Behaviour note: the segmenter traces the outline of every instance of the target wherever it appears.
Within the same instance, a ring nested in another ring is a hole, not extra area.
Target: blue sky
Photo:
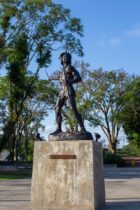
[[[127,72],[131,74],[140,74],[140,52],[139,54],[140,48],[140,0],[55,0],[56,3],[60,3],[65,7],[70,9],[73,16],[80,18],[82,23],[84,27],[84,36],[81,40],[84,50],[85,55],[82,59],[90,64],[91,68],[94,69],[100,67],[106,70],[110,70],[123,69]],[[58,58],[60,50],[53,55],[53,62],[48,69],[48,74],[52,68],[52,70],[59,69],[60,65]],[[54,111],[47,119],[45,123],[47,126],[47,133],[53,130],[55,126],[54,121]],[[124,140],[125,138],[124,134],[125,133],[121,132],[120,138]],[[80,58],[73,56],[73,61]],[[99,131],[98,129],[92,130],[93,133]]]
[[[84,36],[81,40],[84,50],[85,55],[83,60],[91,64],[91,68],[95,68],[102,67],[107,70],[123,69],[130,74],[134,73],[139,75],[140,65],[140,58],[139,54],[140,48],[140,0],[55,0],[56,3],[61,3],[65,7],[69,8],[73,16],[80,18],[82,23],[84,27]],[[51,65],[58,70],[59,62],[54,54],[54,64]],[[76,59],[78,58],[72,56]]]

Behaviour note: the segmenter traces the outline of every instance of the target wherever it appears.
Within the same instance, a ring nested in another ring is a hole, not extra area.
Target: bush
[[[128,156],[140,156],[140,148],[138,148],[138,146],[132,143],[131,143],[127,145],[122,148],[121,151],[122,154],[126,154]]]
[[[124,162],[122,158],[120,157],[122,156],[111,154],[113,153],[108,152],[104,151],[106,152],[103,152],[103,160],[104,164],[117,164],[118,167],[120,167],[124,166]]]

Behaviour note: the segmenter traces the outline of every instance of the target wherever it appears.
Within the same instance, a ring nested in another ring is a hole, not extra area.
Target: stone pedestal
[[[96,142],[85,140],[87,141],[77,141],[35,142],[32,184],[31,200],[32,210],[94,210],[98,209],[104,205],[105,201],[105,193],[103,172],[102,151],[101,144]]]

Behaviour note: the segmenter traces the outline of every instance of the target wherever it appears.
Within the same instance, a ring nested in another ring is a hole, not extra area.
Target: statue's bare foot
[[[55,135],[61,133],[63,131],[60,129],[55,129],[57,130],[49,134],[51,135]]]

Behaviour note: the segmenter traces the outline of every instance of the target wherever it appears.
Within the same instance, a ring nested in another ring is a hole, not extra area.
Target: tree
[[[118,141],[118,136],[120,129],[122,125],[117,119],[118,114],[121,110],[122,106],[118,103],[119,99],[124,92],[125,90],[126,84],[128,84],[129,80],[129,76],[125,72],[121,70],[111,71],[104,71],[101,69],[100,69],[89,72],[89,77],[84,87],[88,93],[89,101],[91,102],[92,106],[92,110],[89,112],[88,121],[95,126],[99,126],[100,127],[107,138],[109,143],[109,147],[110,151],[114,154],[116,153],[116,148]]]
[[[29,147],[30,149],[30,154],[33,154],[33,144],[36,135],[39,129],[44,129],[44,125],[43,127],[42,122],[47,115],[48,115],[48,111],[52,108],[52,101],[56,100],[56,96],[58,93],[56,89],[52,86],[49,81],[45,80],[39,80],[35,82],[34,87],[32,94],[32,97],[28,97],[28,98],[25,103],[24,106],[23,110],[18,120],[18,122],[15,129],[16,133],[16,137],[18,146],[17,158],[18,160],[18,156],[21,156],[23,160],[28,161],[29,151]]]
[[[3,144],[9,141],[11,153],[11,158],[13,160],[16,137],[15,132],[15,128],[26,103],[27,98],[31,96],[33,86],[38,77],[39,72],[43,67],[47,68],[51,61],[52,51],[57,49],[61,43],[61,48],[67,48],[70,52],[74,52],[82,55],[82,48],[78,36],[82,36],[82,26],[79,19],[71,17],[70,11],[69,9],[65,9],[59,4],[55,4],[49,0],[14,0],[8,1],[4,0],[0,2],[0,60],[1,68],[6,66],[9,86],[8,101],[8,115],[7,122],[3,130],[4,132],[4,137],[0,147],[2,148]],[[32,79],[28,83],[25,77],[30,75]],[[31,66],[34,62],[34,70],[30,71]]]
[[[7,109],[6,109],[8,102],[8,79],[5,75],[5,77],[0,77],[0,130],[1,132],[3,128],[6,123],[8,112],[7,114]]]
[[[120,98],[120,102],[122,105],[122,109],[120,113],[119,114],[120,120],[123,124],[123,127],[125,132],[128,137],[129,142],[130,140],[131,145],[132,143],[140,147],[140,77],[137,77],[133,79],[133,80],[126,88],[125,94]]]
[[[89,69],[89,65],[83,62],[77,65],[77,67],[81,73],[83,80],[81,84],[79,84],[77,92],[77,105],[79,110],[82,115],[83,119],[89,121],[91,126],[99,126],[107,138],[109,143],[109,147],[110,151],[114,154],[116,153],[116,148],[118,141],[118,136],[120,129],[122,125],[122,122],[118,122],[118,114],[121,110],[122,107],[120,103],[118,103],[121,96],[124,93],[126,85],[128,84],[131,77],[121,70],[111,71],[104,71],[101,69],[90,71]],[[75,117],[66,117],[66,122],[69,127],[73,129],[77,127],[77,122],[73,120]],[[71,109],[66,115],[72,116]],[[71,121],[72,118],[72,123]]]
[[[28,160],[28,149],[30,146],[30,153],[34,152],[33,151],[33,142],[37,133],[39,129],[43,129],[42,120],[46,117],[48,112],[52,107],[55,100],[56,96],[58,93],[54,86],[48,81],[46,80],[37,80],[32,88],[32,97],[28,97],[24,103],[24,106],[20,115],[17,122],[16,123],[14,128],[14,132],[16,136],[15,141],[15,146],[14,150],[16,157],[17,162],[20,156],[21,158],[22,156],[22,160]],[[7,114],[8,102],[8,79],[7,77],[4,77],[0,78],[0,102],[1,100],[0,106],[1,120],[0,124],[1,126],[1,130],[7,126],[7,120],[8,112]],[[30,77],[26,77],[26,81],[28,84],[28,82],[33,79]],[[9,143],[9,141],[5,143],[6,148],[9,148],[10,141]]]
[[[124,94],[126,90],[126,86],[132,81],[133,77],[129,76],[127,73],[122,70],[110,71],[103,71],[102,69],[92,70],[94,71],[89,70],[89,64],[82,62],[83,63],[76,62],[75,67],[80,73],[82,77],[82,83],[76,85],[76,96],[77,106],[80,113],[81,113],[84,120],[89,122],[91,126],[99,126],[102,130],[106,137],[109,143],[109,148],[112,153],[115,154],[118,141],[119,141],[118,137],[120,129],[124,123],[119,120],[119,115],[121,111],[123,106],[120,102],[120,98]],[[78,131],[78,125],[72,110],[70,106],[65,106],[63,112],[66,128],[70,132]]]

